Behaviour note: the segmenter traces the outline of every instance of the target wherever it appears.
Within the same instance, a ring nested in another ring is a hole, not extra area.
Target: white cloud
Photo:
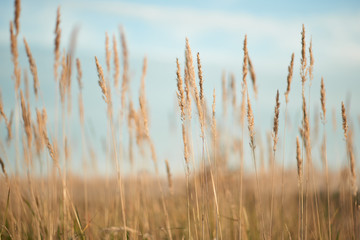
[[[253,41],[255,48],[257,43],[265,41],[264,39],[272,44],[271,48],[278,48],[279,52],[283,51],[290,52],[300,49],[300,36],[301,26],[303,22],[306,24],[308,39],[310,34],[313,36],[313,41],[317,52],[322,54],[326,53],[328,57],[342,59],[346,58],[350,61],[360,61],[360,30],[355,23],[360,23],[360,14],[334,13],[311,16],[306,16],[305,20],[299,17],[295,18],[284,18],[280,16],[276,18],[265,16],[252,15],[245,13],[239,13],[237,14],[213,10],[202,10],[187,8],[176,8],[133,3],[105,2],[85,4],[78,3],[75,7],[90,10],[95,13],[100,12],[106,15],[116,15],[132,19],[143,21],[155,27],[162,28],[172,40],[177,39],[183,40],[185,36],[189,36],[193,41],[207,33],[219,30],[223,31],[236,38],[242,40],[244,34],[246,33],[251,41]],[[208,49],[216,54],[216,49]],[[239,40],[239,45],[243,44]]]
[[[250,47],[261,52],[265,48],[275,50],[279,54],[289,54],[294,51],[298,51],[300,46],[300,34],[302,22],[306,24],[307,36],[312,35],[316,53],[325,55],[330,58],[339,59],[347,59],[352,62],[360,62],[360,30],[357,26],[360,21],[360,14],[332,13],[294,18],[280,16],[276,18],[268,16],[249,14],[244,11],[236,14],[217,10],[199,10],[201,9],[167,7],[147,4],[116,2],[112,1],[90,2],[74,2],[70,1],[62,3],[62,16],[63,42],[67,43],[72,29],[76,24],[81,23],[79,39],[79,48],[87,49],[99,49],[99,44],[103,44],[104,32],[109,30],[109,26],[98,24],[104,21],[108,22],[115,17],[128,20],[136,25],[140,22],[148,24],[153,28],[163,33],[164,41],[183,42],[185,36],[189,37],[191,42],[204,41],[204,36],[210,35],[213,39],[206,39],[207,43],[214,42],[212,46],[216,45],[216,39],[222,36],[213,36],[217,32],[221,32],[238,42],[240,51],[244,34],[248,35]],[[56,5],[47,4],[32,14],[31,6],[24,6],[22,21],[25,30],[22,31],[29,41],[48,47],[53,47],[53,31],[55,20]],[[140,51],[146,52],[157,51],[159,56],[173,55],[176,50],[175,45],[165,46],[161,52],[161,46],[156,46],[156,42],[151,42],[139,35],[134,37],[140,38],[136,47]],[[212,48],[207,49],[207,53],[217,59],[234,59],[235,53],[231,56],[232,50],[224,51]],[[1,27],[0,31],[1,35],[0,44],[8,44],[8,28]],[[121,22],[114,22],[112,26],[116,26]],[[136,29],[131,29],[133,33],[138,33]],[[126,29],[133,27],[124,25]]]

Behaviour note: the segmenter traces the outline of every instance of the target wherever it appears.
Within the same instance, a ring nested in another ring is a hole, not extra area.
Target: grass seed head
[[[33,86],[34,92],[36,97],[38,97],[39,82],[38,78],[37,67],[35,61],[35,60],[32,55],[30,48],[25,38],[23,39],[25,46],[26,52],[28,59],[29,64],[30,66],[30,70],[32,74],[33,78]]]
[[[276,102],[276,103],[274,111],[274,115],[273,132],[272,136],[273,138],[273,150],[275,153],[276,149],[278,140],[278,135],[279,117],[279,110],[280,106],[279,97],[279,92],[277,89]]]
[[[113,75],[114,81],[114,85],[116,89],[118,88],[120,72],[120,68],[119,57],[117,47],[117,43],[115,35],[113,35],[113,63],[115,67],[114,76]]]
[[[346,140],[347,139],[348,131],[348,126],[346,112],[345,106],[343,102],[341,104],[342,121],[342,127],[344,132],[344,136]]]
[[[56,82],[57,80],[57,70],[59,65],[60,53],[60,41],[61,37],[60,20],[60,7],[58,7],[57,12],[56,22],[55,29],[55,35],[54,46],[55,44],[54,53],[54,76]]]
[[[287,89],[285,93],[286,104],[287,102],[288,104],[289,99],[288,101],[288,96],[290,92],[291,84],[293,75],[294,59],[294,53],[292,53],[290,65],[288,67],[287,84]]]
[[[248,58],[248,64],[250,73],[251,81],[252,79],[253,89],[255,94],[255,98],[257,99],[258,91],[256,79],[256,76],[255,72],[254,67],[250,58],[249,56]]]
[[[321,116],[324,124],[326,121],[326,93],[324,84],[324,80],[322,76],[321,81],[321,85],[320,96],[322,112],[322,115]]]
[[[296,153],[297,165],[298,177],[299,185],[302,181],[302,165],[303,161],[301,155],[301,151],[299,137],[297,137],[296,142]]]

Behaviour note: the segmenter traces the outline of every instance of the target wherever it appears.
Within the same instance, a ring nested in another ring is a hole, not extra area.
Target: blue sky
[[[42,1],[22,2],[19,42],[20,61],[22,68],[28,68],[22,38],[26,37],[38,65],[40,84],[48,108],[55,107],[54,96],[55,86],[52,76],[54,29],[57,6],[61,6],[62,49],[68,47],[71,32],[75,26],[79,28],[76,53],[82,62],[84,71],[84,90],[85,110],[89,135],[96,139],[91,143],[97,147],[103,137],[102,130],[94,130],[91,136],[93,126],[101,125],[105,128],[105,106],[101,99],[94,60],[96,54],[104,67],[105,32],[119,36],[119,25],[123,26],[127,38],[130,56],[130,72],[133,96],[137,96],[141,70],[142,58],[146,55],[148,59],[147,93],[151,117],[150,130],[155,142],[160,160],[168,158],[175,169],[181,172],[183,167],[179,117],[176,107],[175,59],[179,58],[183,66],[185,39],[188,36],[193,53],[200,52],[205,80],[205,93],[209,100],[215,87],[218,94],[218,120],[221,125],[221,76],[223,71],[234,73],[238,83],[237,87],[239,93],[242,64],[242,41],[247,33],[249,51],[258,77],[259,99],[254,102],[255,110],[255,124],[262,139],[265,139],[264,133],[270,130],[275,95],[277,88],[281,93],[285,92],[287,69],[291,54],[295,52],[295,63],[294,78],[290,96],[289,111],[294,125],[289,132],[289,140],[295,137],[300,120],[299,111],[301,107],[299,67],[300,55],[300,38],[301,26],[305,23],[307,44],[312,37],[315,61],[314,78],[311,90],[313,110],[318,104],[321,75],[324,77],[327,90],[329,120],[334,107],[337,114],[338,129],[331,142],[333,147],[342,142],[339,113],[341,100],[349,102],[355,130],[359,130],[357,118],[360,112],[360,97],[357,93],[360,86],[360,1],[238,1],[226,0],[222,1]],[[7,112],[14,107],[13,85],[11,79],[12,69],[9,46],[9,21],[13,19],[13,1],[0,1],[0,67],[1,89]],[[342,149],[335,150],[337,154],[330,155],[333,167],[338,167],[343,160]],[[293,166],[291,156],[294,146],[288,152],[287,165]],[[72,115],[74,129],[78,123],[76,110]],[[99,159],[103,155],[101,147],[97,148]],[[79,139],[79,132],[73,131],[74,139]],[[328,131],[331,132],[331,121],[328,120]],[[80,154],[74,149],[74,156],[79,158]],[[282,103],[282,115],[286,105]],[[79,147],[74,140],[74,148]],[[73,92],[76,100],[77,90]],[[4,130],[3,122],[0,126]]]

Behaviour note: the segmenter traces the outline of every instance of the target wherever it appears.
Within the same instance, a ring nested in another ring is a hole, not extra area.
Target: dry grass
[[[174,70],[174,86],[177,96],[181,128],[183,156],[174,156],[183,159],[184,174],[177,174],[171,166],[171,161],[157,159],[157,146],[153,140],[150,121],[150,103],[146,97],[146,79],[148,60],[144,56],[138,102],[132,98],[128,46],[122,26],[119,39],[113,34],[111,51],[109,34],[105,33],[105,73],[97,56],[93,67],[97,70],[101,93],[92,97],[100,99],[101,95],[106,103],[106,119],[105,160],[111,167],[105,175],[96,175],[97,169],[91,165],[90,159],[97,158],[87,138],[85,124],[86,120],[85,109],[90,108],[83,99],[83,71],[80,60],[72,55],[73,51],[61,51],[60,6],[55,18],[54,47],[54,79],[57,85],[55,101],[61,103],[61,108],[56,107],[55,112],[61,111],[62,116],[54,122],[47,121],[47,109],[40,106],[38,95],[42,97],[38,69],[28,43],[24,38],[25,53],[32,76],[34,92],[30,94],[26,72],[22,77],[20,72],[18,37],[20,30],[20,0],[15,0],[14,20],[10,22],[10,50],[12,59],[15,103],[9,107],[15,111],[15,134],[11,129],[13,117],[5,112],[4,104],[0,96],[0,127],[8,131],[7,139],[0,139],[0,239],[224,239],[357,239],[360,227],[354,130],[345,104],[341,102],[342,125],[345,143],[343,148],[348,165],[335,172],[329,171],[326,127],[326,96],[324,79],[320,85],[320,97],[321,111],[314,112],[321,118],[323,125],[323,140],[320,149],[323,169],[318,169],[311,163],[316,157],[314,152],[318,147],[313,138],[316,128],[310,128],[310,87],[314,77],[314,59],[311,39],[307,61],[305,29],[302,25],[300,70],[302,106],[296,106],[297,113],[301,115],[300,138],[286,140],[287,124],[298,124],[287,120],[287,111],[295,61],[292,53],[287,77],[284,82],[287,86],[284,98],[285,104],[285,115],[281,109],[282,94],[276,92],[273,124],[266,147],[262,144],[256,116],[255,99],[260,97],[254,66],[249,57],[246,34],[243,44],[241,99],[237,99],[235,74],[230,74],[230,85],[224,72],[222,80],[222,102],[218,104],[213,90],[212,102],[208,103],[206,94],[207,84],[198,52],[195,64],[188,39],[186,37],[183,73],[180,59],[176,59]],[[75,58],[78,87],[78,110],[81,129],[81,148],[83,168],[72,169],[72,141],[68,125],[72,118],[70,108],[74,103],[71,99],[72,63]],[[134,171],[135,162],[142,165],[144,159],[152,159],[155,174]],[[285,169],[285,145],[293,155],[290,159],[295,167]],[[239,167],[231,168],[227,165],[230,155],[239,160]],[[247,81],[249,71],[253,86],[253,92],[249,93]],[[277,149],[283,150],[281,166],[276,155]],[[234,123],[228,127],[222,122],[229,116]],[[247,161],[255,168],[254,173],[243,166]],[[123,167],[128,159],[132,169],[127,173]],[[304,87],[309,85],[309,101],[305,99]],[[216,104],[222,105],[222,116],[216,113]],[[15,160],[20,163],[13,172],[10,166]],[[8,150],[12,145],[16,149],[15,158]],[[269,168],[264,167],[265,154],[268,158]],[[129,142],[123,142],[121,136],[129,136]],[[119,100],[120,110],[115,107],[115,98]],[[164,162],[163,169],[159,169],[158,162]],[[284,135],[280,135],[278,130],[284,127]],[[122,51],[121,66],[118,51]],[[68,111],[64,110],[65,103],[69,104]],[[333,115],[333,126],[338,125]],[[229,134],[229,129],[240,134]],[[38,167],[42,169],[42,174],[37,174]],[[196,144],[198,135],[202,144]],[[247,116],[247,131],[244,125]],[[198,114],[192,119],[194,110]],[[193,103],[197,109],[190,108]]]

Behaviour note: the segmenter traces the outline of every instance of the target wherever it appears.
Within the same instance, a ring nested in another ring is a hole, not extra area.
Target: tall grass
[[[236,74],[231,74],[229,88],[226,73],[222,79],[222,102],[218,104],[215,88],[212,96],[206,96],[207,81],[198,52],[194,63],[189,39],[185,40],[184,65],[178,57],[174,66],[174,89],[176,89],[179,117],[173,120],[181,125],[182,156],[171,156],[184,164],[184,173],[178,174],[171,165],[172,161],[158,158],[149,115],[151,104],[146,97],[146,80],[148,61],[144,56],[138,99],[134,100],[130,87],[134,77],[130,74],[128,44],[123,28],[119,27],[120,39],[114,34],[105,33],[105,62],[95,55],[93,67],[97,72],[99,91],[96,97],[100,102],[103,97],[105,124],[105,165],[109,165],[106,174],[90,174],[98,171],[90,162],[96,157],[87,135],[85,111],[91,111],[91,107],[84,100],[83,73],[88,70],[82,68],[81,60],[74,53],[75,43],[67,49],[61,50],[61,15],[59,6],[55,16],[53,77],[56,84],[55,105],[55,122],[48,121],[43,96],[44,87],[37,71],[44,66],[38,65],[31,51],[31,43],[23,37],[24,53],[19,52],[20,15],[21,11],[20,0],[15,0],[14,18],[9,25],[12,72],[14,83],[14,103],[4,103],[0,97],[0,128],[8,134],[0,142],[0,239],[225,239],[358,239],[360,225],[355,144],[352,120],[345,104],[341,102],[341,112],[344,143],[343,150],[349,164],[338,171],[329,171],[326,124],[327,120],[325,84],[321,79],[320,90],[321,111],[317,112],[323,123],[323,143],[319,150],[324,167],[322,172],[314,166],[316,144],[313,137],[315,131],[310,122],[310,87],[315,78],[313,74],[314,59],[311,39],[309,50],[309,60],[306,54],[306,38],[304,25],[301,32],[300,75],[302,89],[298,95],[302,104],[295,107],[302,118],[298,137],[294,138],[288,133],[288,125],[298,123],[287,118],[295,60],[292,52],[287,78],[283,81],[286,86],[284,116],[281,112],[281,92],[276,92],[272,133],[272,138],[269,142],[269,168],[264,167],[265,149],[260,142],[261,134],[254,105],[257,98],[261,98],[261,83],[256,77],[255,66],[249,56],[247,34],[244,39],[242,65],[240,104],[237,99]],[[75,140],[71,138],[72,108],[75,102],[71,97],[73,86],[73,65],[76,65],[78,88],[78,118],[81,129],[81,140],[82,168],[73,169],[74,156],[70,153]],[[154,173],[136,172],[135,163],[152,159]],[[29,91],[27,75],[20,70],[30,68],[33,84],[33,92]],[[236,167],[228,166],[230,156],[240,160]],[[19,60],[23,55],[27,57],[28,65],[22,67]],[[131,174],[124,170],[125,161],[130,161]],[[253,85],[253,91],[247,86],[248,71]],[[216,105],[222,106],[223,116],[218,115]],[[230,116],[233,124],[227,126],[224,120]],[[285,169],[284,160],[292,162],[291,167]],[[251,163],[255,171],[245,168],[245,163]],[[309,95],[306,102],[305,86],[309,86]],[[280,161],[276,153],[279,149],[283,151]],[[123,141],[123,136],[129,136],[129,141]],[[163,169],[157,164],[164,161]],[[283,135],[278,133],[283,128]],[[292,156],[288,159],[286,152]],[[44,170],[40,175],[39,168]]]

